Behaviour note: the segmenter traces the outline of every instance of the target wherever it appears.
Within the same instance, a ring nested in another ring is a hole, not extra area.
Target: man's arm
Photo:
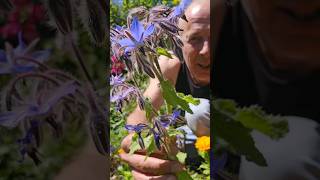
[[[123,154],[119,154],[120,158],[131,166],[133,170],[132,173],[135,179],[151,179],[165,180],[176,179],[173,174],[182,170],[183,166],[179,162],[161,159],[161,154],[151,155],[155,157],[150,157],[145,160],[145,155],[139,154],[134,154],[130,155],[126,153],[121,153]],[[169,80],[173,85],[175,85],[179,70],[180,66],[180,62],[177,58],[171,59],[166,58],[168,57],[161,56],[159,59],[159,64],[164,78]],[[155,78],[156,79],[150,79],[149,85],[144,93],[144,97],[150,98],[151,103],[156,110],[160,110],[159,109],[163,103],[163,99],[161,93],[159,85],[159,80]],[[127,118],[127,124],[131,124],[146,123],[147,121],[145,116],[145,112],[141,110],[138,106]],[[123,139],[121,146],[125,152],[129,152],[129,148],[130,146],[133,133],[131,133]]]
[[[160,56],[159,61],[160,68],[165,79],[167,79],[174,85],[175,85],[179,70],[180,66],[180,64],[179,60],[175,57],[172,59],[170,59],[164,56]],[[159,110],[162,104],[163,104],[163,100],[161,92],[159,85],[159,80],[156,78],[150,78],[149,85],[144,93],[144,97],[148,97],[150,100],[155,110]],[[143,112],[137,105],[137,108],[128,116],[127,120],[127,124],[132,124],[145,123],[147,122],[145,114],[144,110]]]

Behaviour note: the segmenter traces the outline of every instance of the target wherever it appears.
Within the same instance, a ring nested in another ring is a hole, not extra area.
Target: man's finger
[[[129,153],[130,149],[130,148],[132,137],[135,134],[133,133],[132,133],[128,135],[122,140],[121,147],[125,152]],[[165,159],[166,158],[166,154],[163,149],[162,151],[157,150],[155,151],[149,156],[153,157]],[[146,154],[146,151],[144,150],[138,150],[134,153],[144,155]],[[177,148],[173,148],[173,153],[177,154]]]
[[[132,167],[138,171],[145,173],[151,173],[152,175],[156,175],[173,174],[177,172],[179,172],[183,170],[183,165],[176,161],[165,160],[152,157],[150,157],[146,158],[146,156],[137,154],[132,154],[122,153],[118,155],[120,156],[120,158],[130,165]]]
[[[135,170],[132,170],[132,174],[135,180],[176,180],[176,177],[175,176],[171,174],[156,176],[151,176],[147,175]]]

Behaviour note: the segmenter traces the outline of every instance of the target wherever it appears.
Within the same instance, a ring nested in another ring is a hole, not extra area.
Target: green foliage
[[[172,2],[175,0],[165,0],[161,2],[161,0],[123,0],[123,2],[121,6],[118,5],[110,1],[110,22],[111,26],[116,25],[116,24],[122,26],[126,24],[126,18],[130,9],[141,6],[144,6],[148,8],[152,7],[159,3],[167,5],[172,5],[176,4]]]
[[[198,98],[194,98],[190,95],[185,95],[182,93],[177,93],[178,96],[189,103],[193,104],[194,105],[199,105],[200,104],[200,100]]]
[[[185,160],[187,156],[187,154],[182,152],[178,152],[176,156],[179,162],[183,164],[185,163]]]
[[[156,50],[158,55],[162,55],[167,57],[171,59],[172,59],[172,57],[171,53],[169,53],[166,49],[159,47],[157,47]]]
[[[130,146],[130,150],[129,154],[132,154],[136,151],[140,149],[141,149],[141,148],[138,142],[138,135],[135,133],[132,137],[131,145]]]
[[[151,121],[153,109],[152,105],[149,99],[147,97],[145,100],[145,107],[146,117],[149,122]]]
[[[247,107],[243,108],[238,108],[236,103],[231,100],[215,99],[212,103],[212,115],[214,119],[213,133],[216,138],[220,139],[222,144],[224,142],[226,146],[236,153],[245,156],[247,160],[252,161],[259,165],[263,166],[267,166],[266,161],[263,156],[255,146],[254,140],[251,135],[252,130],[256,130],[274,139],[278,139],[284,136],[288,131],[288,127],[287,123],[283,118],[266,115],[261,109],[256,106]]]
[[[177,93],[172,85],[168,80],[163,80],[165,81],[160,81],[160,85],[162,94],[164,99],[165,99],[168,104],[174,107],[178,107],[190,113],[193,113],[189,106],[188,102],[182,98],[177,95]]]
[[[59,171],[63,166],[81,146],[85,143],[84,139],[88,138],[87,137],[85,129],[81,128],[79,130],[78,125],[72,124],[68,124],[68,129],[61,139],[57,139],[53,138],[48,134],[44,134],[47,141],[47,143],[40,148],[41,158],[42,162],[39,166],[35,166],[32,160],[26,157],[22,163],[18,162],[22,158],[18,151],[19,147],[15,140],[21,137],[21,133],[18,129],[8,130],[0,128],[1,139],[0,154],[0,173],[1,175],[0,180],[11,179],[38,180],[48,179],[52,179]]]
[[[154,138],[153,134],[152,134],[148,136],[143,138],[144,144],[145,142],[145,147],[147,154],[146,158],[157,149]]]

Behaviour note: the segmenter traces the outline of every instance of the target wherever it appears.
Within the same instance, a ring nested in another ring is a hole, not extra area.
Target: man
[[[286,137],[277,142],[273,141],[255,132],[253,134],[257,146],[267,160],[269,167],[260,167],[242,158],[240,172],[240,179],[252,180],[257,179],[261,180],[266,179],[278,180],[283,179],[320,179],[320,155],[319,151],[320,139],[318,128],[320,120],[320,113],[318,103],[320,99],[320,89],[317,85],[320,81],[320,16],[319,12],[320,6],[320,1],[316,0],[307,1],[303,0],[267,0],[237,0],[233,1],[219,0],[219,8],[224,10],[214,18],[224,18],[221,24],[215,31],[215,38],[219,39],[215,45],[215,53],[212,77],[214,84],[213,91],[216,97],[235,99],[242,106],[257,104],[261,106],[269,113],[287,116],[290,131]]]
[[[182,20],[178,23],[182,30],[181,37],[184,44],[182,49],[185,63],[181,64],[178,58],[169,59],[166,57],[161,57],[159,60],[160,67],[165,78],[169,80],[175,86],[177,91],[187,94],[191,94],[196,97],[209,99],[210,67],[210,0],[198,0],[192,2],[186,10],[185,14],[188,22]],[[178,162],[160,159],[161,155],[154,157],[150,157],[145,160],[145,155],[137,154],[130,155],[126,153],[123,153],[119,156],[133,168],[132,173],[135,179],[143,180],[144,179],[164,179],[166,180],[175,179],[174,173],[182,170],[183,166]],[[159,81],[156,79],[151,79],[148,87],[144,93],[144,96],[150,98],[153,105],[158,110],[163,103],[161,92],[158,86]],[[127,124],[131,124],[146,123],[145,113],[138,108],[127,118]],[[122,141],[122,148],[128,153],[132,135],[131,133]],[[199,128],[192,128],[195,130]]]

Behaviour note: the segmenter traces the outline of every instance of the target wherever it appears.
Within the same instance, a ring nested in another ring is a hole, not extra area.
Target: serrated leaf
[[[138,135],[136,134],[134,134],[132,138],[131,145],[130,146],[130,150],[129,154],[132,154],[136,151],[140,149],[141,149],[141,148],[138,141]]]
[[[237,105],[233,100],[227,99],[217,99],[213,100],[212,104],[214,105],[215,109],[216,109],[225,113],[228,114],[232,115],[236,113],[237,111]]]
[[[158,47],[157,46],[156,51],[158,55],[162,55],[167,57],[171,59],[173,58],[169,52],[165,49],[160,47]]]
[[[177,95],[189,103],[193,104],[194,105],[199,105],[200,104],[200,100],[196,98],[194,98],[190,95],[185,95],[182,93],[177,93]]]
[[[182,109],[192,114],[194,114],[193,113],[189,106],[188,102],[177,95],[177,93],[172,85],[168,80],[163,80],[165,81],[160,81],[160,85],[163,97],[169,105],[173,106],[174,107],[178,107],[178,106]]]
[[[241,123],[231,119],[227,116],[221,113],[220,113],[214,109],[213,111],[214,123],[213,130],[214,134],[213,136],[221,138],[227,142],[231,147],[235,149],[237,153],[238,153],[245,156],[248,161],[252,161],[261,166],[267,166],[266,160],[265,159],[261,153],[256,147],[253,139],[250,133],[251,129],[244,127]]]
[[[179,162],[183,164],[185,163],[185,160],[187,156],[187,154],[182,152],[178,152],[176,156]]]
[[[289,131],[287,123],[284,119],[271,116],[267,116],[259,107],[255,106],[251,106],[251,107],[242,109],[235,114],[234,119],[241,122],[245,127],[249,128],[254,129],[266,135],[267,135],[273,139],[278,139],[282,137]]]

